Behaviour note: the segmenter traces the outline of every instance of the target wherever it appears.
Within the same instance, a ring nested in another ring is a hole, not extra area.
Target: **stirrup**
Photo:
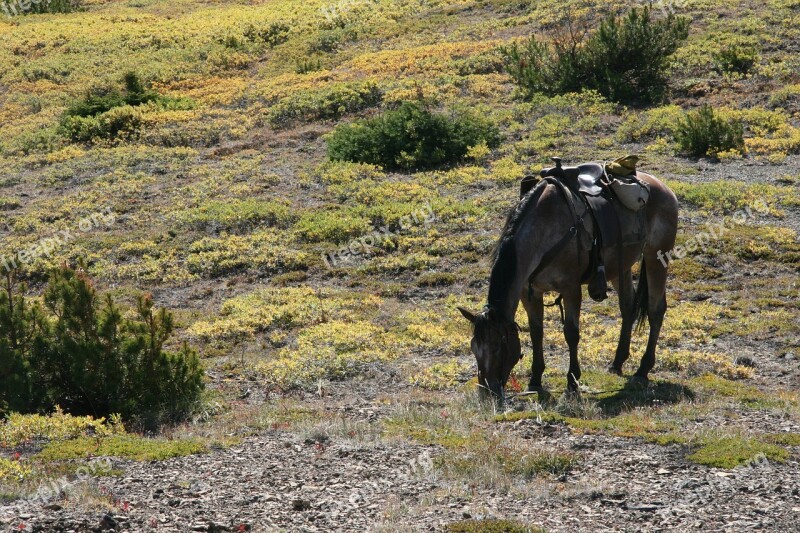
[[[604,264],[599,264],[594,274],[589,280],[588,289],[589,296],[594,300],[598,302],[605,300],[607,297],[608,288]]]

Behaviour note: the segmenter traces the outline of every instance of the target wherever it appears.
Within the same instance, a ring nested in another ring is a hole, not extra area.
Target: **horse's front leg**
[[[577,392],[579,388],[579,380],[581,376],[580,365],[578,359],[578,346],[580,337],[579,328],[579,322],[582,296],[580,287],[579,285],[562,294],[565,315],[565,319],[563,328],[566,341],[569,348],[570,360],[567,383],[567,390],[570,392]]]
[[[531,376],[527,391],[542,391],[542,378],[545,368],[543,349],[543,322],[544,314],[543,293],[535,290],[530,294],[526,291],[522,298],[523,305],[527,313],[533,350],[533,356],[531,372]]]

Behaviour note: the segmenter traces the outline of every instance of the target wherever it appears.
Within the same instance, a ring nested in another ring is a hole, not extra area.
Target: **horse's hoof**
[[[637,373],[632,376],[631,377],[631,381],[636,384],[643,385],[645,386],[649,384],[649,379],[647,375],[642,375]]]
[[[533,392],[538,393],[540,394],[546,392],[543,386],[539,385],[535,385],[529,384],[526,390],[528,392],[535,393]]]
[[[623,376],[623,372],[621,368],[618,368],[612,365],[611,364],[608,368],[608,372],[615,375],[619,376]]]

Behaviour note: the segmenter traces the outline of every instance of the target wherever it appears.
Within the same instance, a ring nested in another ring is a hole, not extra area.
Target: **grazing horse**
[[[462,308],[458,309],[473,325],[471,348],[477,360],[478,378],[483,393],[489,390],[499,403],[503,403],[505,385],[514,366],[522,358],[518,327],[514,319],[520,300],[528,315],[533,351],[532,371],[528,391],[542,391],[542,377],[545,367],[543,348],[543,294],[549,290],[558,293],[563,303],[563,330],[569,349],[568,391],[577,391],[581,372],[578,358],[579,318],[585,274],[591,263],[592,224],[576,214],[575,204],[570,205],[566,195],[553,180],[544,180],[525,195],[509,216],[494,252],[488,292],[488,302],[482,312],[474,313]],[[649,336],[646,349],[635,377],[645,382],[655,363],[656,347],[667,305],[666,296],[667,263],[663,254],[673,249],[677,230],[678,206],[676,197],[668,187],[651,175],[637,171],[636,178],[649,186],[650,194],[644,209],[644,241],[631,244],[619,244],[601,250],[607,277],[618,293],[622,324],[615,356],[608,371],[622,376],[622,366],[630,356],[630,342],[634,324],[649,320]],[[635,291],[631,271],[641,256],[639,281]]]

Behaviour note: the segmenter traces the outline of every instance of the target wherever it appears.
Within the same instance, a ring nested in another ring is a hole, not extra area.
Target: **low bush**
[[[285,42],[289,39],[289,35],[291,28],[286,24],[278,22],[274,22],[265,27],[259,27],[251,24],[246,27],[244,33],[244,37],[251,42],[256,43],[263,43],[270,47],[274,47]]]
[[[369,163],[392,169],[412,170],[435,167],[460,161],[466,156],[470,148],[482,144],[490,148],[496,147],[501,140],[497,127],[489,120],[467,112],[454,112],[450,114],[435,113],[420,103],[406,101],[396,110],[387,111],[376,117],[337,127],[328,137],[328,155],[331,160]]]
[[[717,52],[713,54],[713,62],[715,70],[722,74],[735,74],[744,75],[749,73],[755,65],[759,58],[759,51],[755,46],[742,43],[730,43],[722,48]]]
[[[654,20],[650,7],[640,9],[634,8],[621,18],[611,15],[604,19],[598,28],[584,39],[571,32],[568,38],[556,39],[550,45],[534,36],[522,44],[516,43],[501,49],[507,70],[521,90],[524,98],[529,99],[536,93],[552,95],[591,89],[616,102],[652,102],[663,98],[667,85],[667,69],[669,58],[677,49],[679,44],[688,37],[689,18],[670,16],[662,19]]]
[[[713,156],[720,152],[732,150],[744,151],[743,125],[741,121],[733,119],[727,120],[717,115],[709,105],[703,105],[700,109],[687,113],[679,123],[675,135],[675,139],[682,150],[690,155],[699,157],[708,155]]]
[[[156,310],[149,295],[139,297],[133,312],[124,315],[110,296],[101,297],[83,271],[63,267],[52,272],[40,303],[24,297],[24,286],[16,287],[13,273],[7,273],[4,289],[0,295],[0,411],[34,412],[49,411],[58,406],[75,415],[109,416],[115,414],[149,427],[184,416],[192,410],[203,388],[203,374],[196,353],[185,344],[176,353],[163,349],[174,328],[173,316],[164,309]]]
[[[328,210],[318,209],[304,213],[295,225],[294,230],[303,241],[310,242],[323,242],[344,243],[350,239],[365,234],[373,228],[368,219],[351,211],[343,210]]]
[[[261,226],[288,226],[294,218],[293,210],[287,203],[273,200],[261,200],[252,198],[244,199],[231,198],[226,200],[213,200],[203,203],[197,207],[178,213],[177,219],[195,229],[216,233],[224,231],[246,232]]]
[[[145,88],[136,73],[130,72],[123,76],[124,90],[106,87],[93,89],[82,99],[73,103],[63,114],[59,128],[60,134],[73,142],[87,142],[97,139],[117,140],[125,138],[135,133],[141,127],[143,114],[140,107],[149,104],[164,109],[190,109],[195,105],[191,100],[166,97]]]

